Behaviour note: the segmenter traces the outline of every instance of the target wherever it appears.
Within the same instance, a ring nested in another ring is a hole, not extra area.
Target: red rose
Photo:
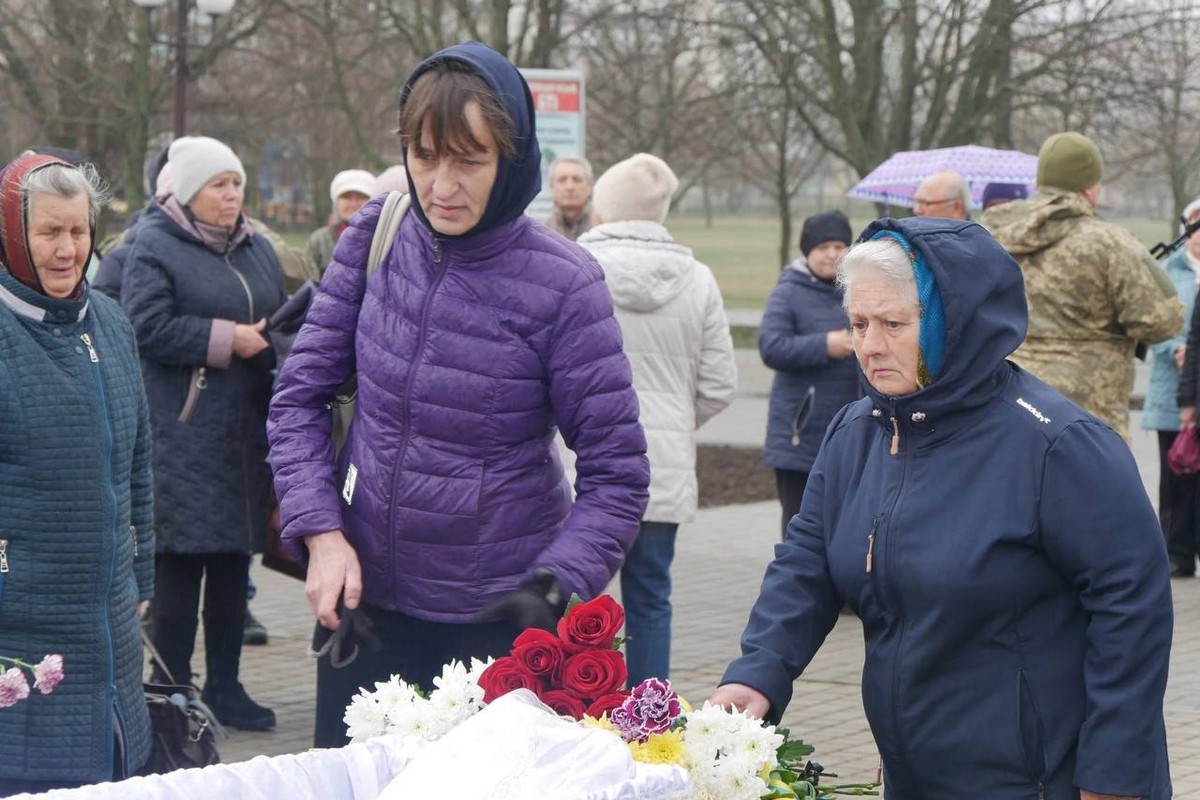
[[[593,701],[586,711],[586,714],[596,719],[600,719],[603,715],[622,705],[625,700],[629,697],[629,691],[617,691],[605,695]]]
[[[484,703],[490,703],[499,697],[516,689],[525,688],[539,694],[545,687],[543,679],[530,673],[518,660],[512,657],[503,657],[493,662],[479,677],[479,686],[484,689]]]
[[[624,609],[611,596],[603,595],[587,602],[574,605],[558,623],[558,634],[569,650],[576,651],[591,647],[611,649],[615,638],[624,623]]]
[[[519,661],[530,674],[547,677],[551,685],[558,683],[562,666],[568,654],[561,640],[554,634],[539,628],[528,628],[519,635],[514,642],[510,655]]]
[[[627,678],[627,670],[624,657],[618,650],[586,649],[570,657],[563,666],[562,683],[564,688],[583,700],[590,701],[617,691],[623,686]]]
[[[543,692],[539,696],[542,702],[554,710],[557,714],[579,720],[585,712],[585,704],[568,691],[555,689]]]

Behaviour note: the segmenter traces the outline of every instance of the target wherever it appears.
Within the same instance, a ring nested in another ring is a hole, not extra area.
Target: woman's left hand
[[[263,318],[253,325],[245,324],[236,324],[234,330],[233,352],[241,358],[248,360],[267,348],[269,344],[264,335],[267,323],[267,319]]]
[[[150,601],[146,600],[139,603],[136,607],[136,614],[139,619],[143,619],[148,609]]]

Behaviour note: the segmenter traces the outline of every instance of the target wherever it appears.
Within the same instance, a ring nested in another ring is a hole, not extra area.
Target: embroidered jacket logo
[[[1039,421],[1045,424],[1049,424],[1052,420],[1043,414],[1042,412],[1023,398],[1017,398],[1017,404],[1026,410],[1035,418]]]

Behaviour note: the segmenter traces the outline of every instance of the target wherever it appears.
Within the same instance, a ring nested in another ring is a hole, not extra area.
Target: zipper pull
[[[0,573],[7,573],[10,571],[7,553],[8,539],[0,539]]]
[[[99,361],[98,355],[93,345],[90,335],[87,333],[83,333],[80,337],[87,348],[90,360],[93,363],[98,363]]]
[[[197,378],[195,384],[196,388],[201,391],[205,390],[207,387],[206,366],[198,367]]]
[[[138,543],[136,526],[131,524],[129,527],[133,548],[133,553],[135,560],[138,556]]]
[[[894,415],[891,419],[893,430],[893,435],[891,440],[890,455],[898,455],[899,450],[900,436],[898,426],[898,421]]]
[[[432,241],[432,245],[434,257],[434,264],[440,264],[442,259],[442,253],[439,241],[434,237]]]
[[[872,527],[868,539],[868,549],[866,555],[865,572],[870,573],[873,571],[873,549],[876,538],[878,527],[882,519],[882,515],[875,517],[872,523]]]

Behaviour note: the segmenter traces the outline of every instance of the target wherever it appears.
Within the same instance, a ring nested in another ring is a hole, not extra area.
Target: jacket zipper
[[[248,303],[249,318],[248,323],[252,325],[256,322],[254,303],[252,293],[245,276],[234,267],[227,252],[224,256],[225,263],[237,278],[241,284]],[[248,551],[253,551],[253,528],[251,521],[250,499],[248,494],[245,498],[247,545]],[[245,466],[243,461],[243,472]]]
[[[130,524],[129,528],[133,549],[134,560],[138,559],[139,550],[136,525]]]
[[[892,661],[892,727],[896,737],[892,748],[899,753],[900,763],[905,765],[905,771],[911,773],[907,766],[907,758],[900,729],[900,718],[898,705],[900,672],[898,665],[904,646],[905,623],[898,599],[893,611],[898,629],[895,649]],[[901,475],[890,511],[890,521],[885,532],[890,533],[891,521],[895,520],[899,507],[904,496],[904,490],[907,479],[908,453],[900,454],[899,449],[900,436],[897,410],[893,400],[890,415],[893,431],[891,455],[901,455]],[[894,535],[887,535],[883,543],[885,559],[889,567],[894,563],[893,556],[896,548]],[[888,582],[880,578],[881,585]]]
[[[874,546],[879,525],[882,520],[884,515],[881,514],[875,517],[872,522],[871,530],[867,538],[868,542],[868,547],[866,555],[865,572],[869,573],[873,573],[873,554]]]
[[[255,320],[254,303],[251,290],[245,278],[232,264],[227,253],[224,256],[224,260],[229,269],[236,276],[242,287],[248,302],[249,316],[248,324],[254,324]]]
[[[103,589],[103,618],[109,692],[109,705],[113,714],[114,725],[120,728],[120,736],[124,736],[123,723],[117,707],[118,700],[115,685],[115,660],[112,641],[112,626],[110,612],[110,594],[115,581],[117,541],[116,528],[117,501],[111,471],[113,440],[109,414],[109,405],[99,364],[99,357],[89,334],[83,333],[80,337],[87,346],[92,367],[91,371],[97,386],[100,403],[100,413],[105,442],[103,458],[104,483],[110,497],[111,521],[109,532],[111,539],[108,582]],[[107,763],[114,764],[115,737],[108,737],[107,750]]]
[[[5,591],[6,575],[10,572],[10,568],[8,554],[8,539],[0,539],[0,600],[3,600]]]
[[[396,502],[403,461],[411,435],[411,418],[409,410],[414,379],[423,354],[428,332],[428,322],[433,302],[446,273],[442,260],[443,254],[441,246],[433,231],[427,228],[432,243],[433,261],[435,267],[436,277],[425,296],[417,344],[406,375],[405,391],[400,412],[404,421],[404,435],[397,453],[392,481],[388,518],[388,573],[391,593],[394,597],[396,587],[395,564],[395,553],[397,549],[395,524]]]

